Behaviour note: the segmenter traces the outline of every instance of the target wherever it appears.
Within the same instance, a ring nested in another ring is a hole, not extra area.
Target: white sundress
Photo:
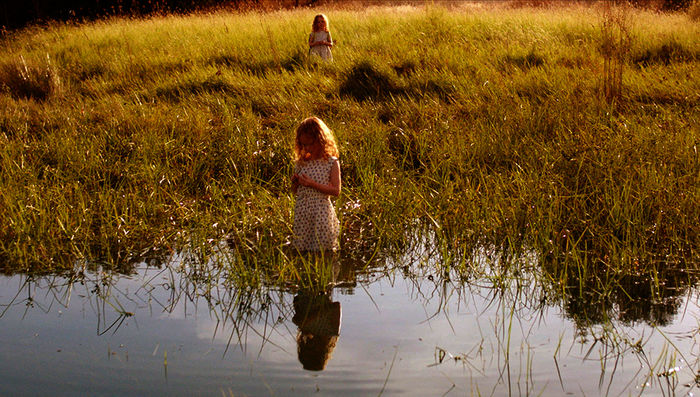
[[[339,221],[336,215],[334,206],[329,195],[320,192],[315,189],[304,186],[299,186],[297,191],[294,209],[293,246],[301,251],[337,250],[338,246]],[[295,173],[304,174],[317,183],[326,184],[330,183],[330,174],[333,164],[339,160],[333,156],[328,159],[319,159],[306,162],[299,162],[295,168]]]
[[[330,47],[325,45],[318,45],[316,46],[310,47],[309,55],[315,55],[326,61],[332,61],[333,59],[332,53]],[[331,36],[329,32],[321,31],[316,32],[311,32],[309,39],[310,42],[325,41],[332,42]]]

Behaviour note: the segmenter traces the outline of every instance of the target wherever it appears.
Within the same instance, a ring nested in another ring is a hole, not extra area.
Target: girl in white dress
[[[339,222],[330,196],[338,197],[341,189],[341,178],[337,146],[332,133],[323,121],[315,117],[311,117],[304,120],[298,127],[296,131],[294,154],[296,162],[295,169],[292,179],[292,191],[297,195],[294,209],[293,246],[300,251],[336,251],[338,246]]]
[[[312,31],[309,37],[310,55],[319,57],[325,61],[332,61],[333,59],[331,49],[333,42],[329,30],[329,25],[327,17],[323,14],[320,14],[315,16],[312,26]]]

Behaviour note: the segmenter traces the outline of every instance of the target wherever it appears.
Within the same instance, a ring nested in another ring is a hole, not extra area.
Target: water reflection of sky
[[[201,395],[378,395],[455,395],[473,394],[602,395],[606,394],[683,395],[699,392],[695,377],[698,373],[700,313],[697,290],[689,292],[669,325],[656,329],[646,324],[625,325],[612,322],[617,332],[606,332],[606,326],[593,326],[584,340],[566,314],[557,306],[532,307],[518,299],[498,298],[489,289],[439,284],[424,277],[404,279],[399,272],[354,287],[334,289],[331,299],[342,307],[340,337],[323,372],[304,371],[297,357],[296,326],[292,321],[294,293],[266,291],[267,309],[233,323],[226,313],[237,315],[238,311],[211,305],[178,281],[177,273],[141,269],[135,275],[118,277],[109,285],[91,282],[49,286],[66,282],[59,278],[38,278],[34,287],[24,286],[25,276],[0,278],[0,322],[4,343],[0,345],[0,395],[143,395],[148,394]],[[104,291],[111,287],[109,299],[99,299],[94,291],[96,283]],[[678,371],[667,377],[662,373],[677,367]]]

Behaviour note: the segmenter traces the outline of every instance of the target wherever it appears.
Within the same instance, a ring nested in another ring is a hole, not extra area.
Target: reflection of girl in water
[[[301,292],[293,299],[295,314],[291,321],[298,326],[297,340],[298,352],[298,358],[305,370],[319,371],[323,370],[333,351],[339,336],[341,320],[341,308],[339,302],[332,302],[329,294],[313,294]]]

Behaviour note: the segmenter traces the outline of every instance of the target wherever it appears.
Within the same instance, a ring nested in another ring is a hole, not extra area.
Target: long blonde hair
[[[338,157],[339,153],[335,139],[332,132],[326,124],[322,120],[317,117],[309,117],[301,122],[301,124],[297,127],[296,132],[294,155],[296,162],[303,161],[303,149],[299,139],[303,135],[311,137],[315,142],[319,142],[323,148],[323,156],[325,160],[331,157]]]
[[[329,21],[327,17],[323,14],[319,14],[314,17],[314,19],[312,25],[312,32],[316,32],[319,31],[318,28],[318,22],[319,18],[324,20],[325,22],[325,27],[324,31],[329,32]]]

